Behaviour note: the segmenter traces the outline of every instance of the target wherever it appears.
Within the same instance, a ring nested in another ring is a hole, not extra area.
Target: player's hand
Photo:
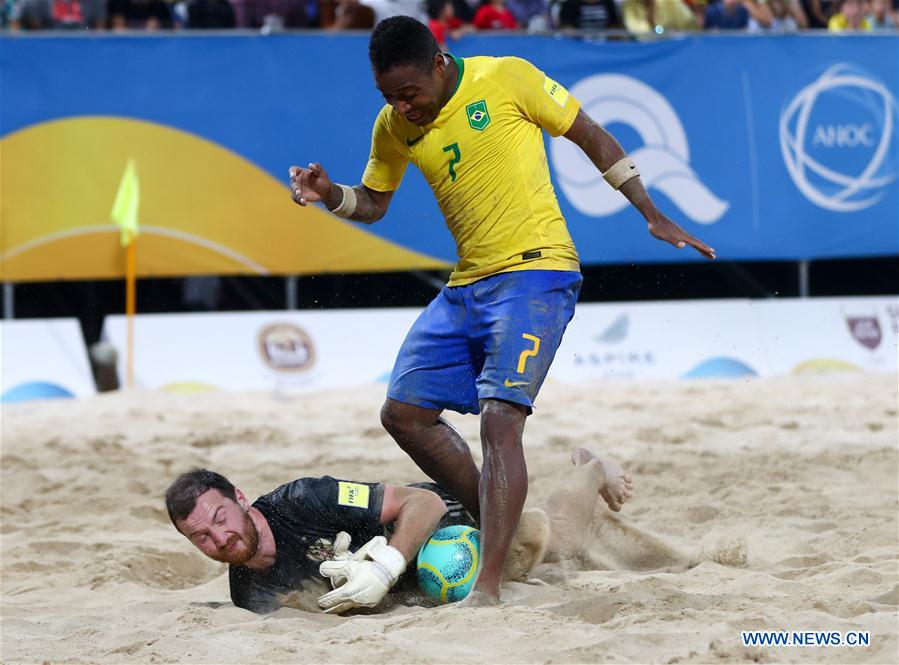
[[[388,592],[392,583],[389,577],[382,572],[374,561],[362,561],[346,560],[323,562],[319,568],[322,575],[331,579],[333,585],[341,585],[318,599],[319,606],[327,613],[341,613],[350,609],[361,607],[376,607]]]
[[[334,540],[333,549],[332,560],[341,561],[352,558],[353,553],[349,551],[349,546],[351,542],[351,536],[346,532],[343,531],[338,533]]]
[[[302,206],[321,201],[330,193],[332,185],[330,178],[319,163],[310,163],[308,167],[291,166],[289,170],[291,195],[293,201]]]
[[[653,219],[649,220],[648,225],[649,231],[655,238],[669,243],[680,249],[688,245],[692,247],[707,259],[716,259],[716,254],[715,250],[696,238],[690,235],[679,226],[662,213],[658,213]]]
[[[319,570],[321,575],[330,579],[335,589],[319,598],[317,603],[328,613],[340,613],[356,607],[373,607],[378,605],[405,569],[406,565],[405,557],[398,550],[388,545],[384,536],[377,536],[367,543],[354,554],[350,554],[348,549],[350,538],[344,531],[335,538],[334,553],[335,559],[321,563]]]
[[[351,537],[347,532],[341,531],[335,537],[332,549],[331,561],[344,561],[351,560],[363,561],[368,557],[368,553],[370,549],[387,545],[386,537],[378,536],[373,538],[360,548],[355,553],[350,551]]]

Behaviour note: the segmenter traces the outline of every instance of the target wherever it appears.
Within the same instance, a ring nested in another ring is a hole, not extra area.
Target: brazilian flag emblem
[[[481,100],[470,104],[466,108],[466,112],[470,126],[477,131],[482,131],[490,124],[490,118],[485,100]]]

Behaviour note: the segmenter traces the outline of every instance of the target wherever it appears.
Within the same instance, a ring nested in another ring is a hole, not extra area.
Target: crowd
[[[849,31],[895,30],[899,24],[899,0],[0,0],[0,25],[5,30],[76,30],[145,31],[188,29],[244,29],[274,32],[292,29],[367,30],[386,17],[402,14],[413,16],[428,24],[442,46],[470,32],[481,30],[571,31],[602,32],[618,29],[633,34],[697,31],[789,32],[810,29]]]

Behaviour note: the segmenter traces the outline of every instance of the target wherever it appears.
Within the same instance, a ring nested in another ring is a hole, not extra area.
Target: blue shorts
[[[494,398],[526,406],[530,410],[549,369],[566,327],[573,315],[582,280],[581,273],[570,271],[525,270],[497,274],[464,286],[444,287],[416,321],[402,345],[392,373],[387,393],[388,398],[428,409],[449,409],[462,413],[480,413],[479,400]]]

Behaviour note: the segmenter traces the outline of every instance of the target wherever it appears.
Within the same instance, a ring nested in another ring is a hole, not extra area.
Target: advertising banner
[[[297,392],[347,387],[387,380],[397,352],[406,332],[418,315],[418,309],[399,309],[304,312],[273,311],[265,312],[159,315],[137,315],[135,323],[135,381],[137,387],[183,391],[210,390]],[[126,341],[126,320],[124,316],[112,316],[105,319],[104,336],[122,351]]]
[[[95,393],[94,383],[80,327],[76,319],[37,319],[33,320],[3,320],[0,324],[0,402],[6,403],[44,399],[68,398],[85,396]]]
[[[771,374],[779,374],[826,371],[844,369],[877,372],[897,372],[897,336],[899,332],[899,298],[859,297],[855,298],[832,298],[801,301],[798,311],[793,301],[774,301],[756,311],[764,338]]]
[[[848,298],[695,301],[689,302],[580,304],[554,362],[551,377],[564,382],[599,379],[731,378],[839,371],[896,372],[899,325],[899,300],[895,297],[860,297]]]
[[[233,274],[299,274],[450,267],[456,261],[455,246],[422,175],[410,168],[384,219],[368,227],[337,218],[317,206],[300,208],[289,201],[288,166],[320,161],[337,182],[359,183],[368,156],[373,122],[384,101],[375,88],[369,68],[366,36],[323,33],[269,36],[0,37],[0,135],[2,206],[0,276],[8,281],[120,277],[124,264],[109,214],[125,164],[134,159],[141,190],[139,271],[140,275]],[[694,36],[649,43],[607,43],[538,36],[467,36],[451,45],[456,56],[517,56],[528,59],[576,96],[587,113],[610,129],[639,165],[647,188],[664,211],[728,260],[811,259],[899,254],[899,114],[899,41],[893,36],[780,36]],[[584,264],[694,261],[699,256],[652,240],[638,214],[607,184],[577,147],[565,138],[547,139],[548,160],[558,199]],[[309,83],[302,74],[310,61],[328,63],[326,74]],[[47,172],[67,173],[47,192]],[[459,141],[475,141],[484,134],[473,129]]]
[[[896,372],[899,325],[899,299],[891,296],[800,300],[738,300],[581,304],[568,328],[549,375],[551,382],[576,383],[602,380],[719,379],[837,371]],[[420,310],[402,308],[371,310],[150,315],[137,316],[135,366],[137,387],[180,391],[215,389],[242,391],[305,392],[387,382],[398,350]],[[124,316],[106,317],[105,336],[122,352],[126,332]]]

